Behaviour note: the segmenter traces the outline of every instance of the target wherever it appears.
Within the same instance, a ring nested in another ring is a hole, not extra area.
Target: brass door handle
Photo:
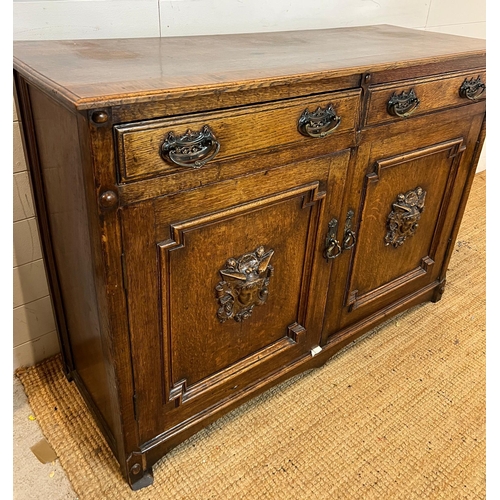
[[[347,213],[344,231],[344,236],[342,246],[342,250],[348,250],[354,247],[357,241],[355,232],[352,229],[352,225],[354,216],[354,212],[351,208]]]
[[[325,242],[324,257],[327,259],[332,260],[338,257],[342,252],[342,248],[339,241],[337,239],[337,235],[338,223],[337,219],[333,218],[329,223],[328,227],[329,227]]]
[[[220,145],[211,129],[208,125],[204,125],[200,131],[194,132],[189,129],[182,136],[176,136],[172,131],[168,133],[166,139],[162,144],[160,150],[160,154],[164,161],[170,162],[177,166],[195,168],[200,168],[215,157],[219,151]]]
[[[315,112],[311,112],[307,109],[303,112],[298,122],[298,131],[306,137],[319,138],[325,137],[331,134],[341,123],[341,117],[336,114],[332,104],[330,104],[325,108],[318,107]]]
[[[328,231],[325,242],[325,247],[323,255],[327,259],[332,260],[338,257],[344,251],[349,250],[354,247],[357,241],[356,235],[352,228],[354,216],[354,212],[351,208],[347,213],[344,229],[344,235],[341,243],[337,238],[338,222],[335,218],[331,219],[328,225]]]

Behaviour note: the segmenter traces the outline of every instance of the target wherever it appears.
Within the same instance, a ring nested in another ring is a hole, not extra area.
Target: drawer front
[[[116,126],[115,130],[120,176],[123,182],[179,172],[179,170],[196,169],[217,161],[266,149],[311,141],[323,141],[326,153],[332,151],[337,137],[344,132],[353,131],[358,123],[360,90],[324,94],[319,96],[282,101],[268,105],[251,106],[240,109],[186,116],[176,118]]]
[[[486,71],[480,71],[472,73],[464,73],[437,79],[422,79],[411,81],[405,81],[387,85],[375,86],[370,89],[366,126],[368,126],[407,118],[411,116],[417,116],[435,110],[468,104],[486,98]]]

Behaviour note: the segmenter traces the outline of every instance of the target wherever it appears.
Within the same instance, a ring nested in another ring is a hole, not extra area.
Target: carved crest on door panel
[[[418,227],[418,223],[424,208],[426,191],[419,187],[404,193],[398,194],[396,200],[392,205],[392,210],[388,216],[387,225],[388,230],[385,239],[385,244],[397,248],[403,244],[407,238],[414,235]]]
[[[238,323],[250,317],[255,306],[263,305],[266,301],[268,296],[268,285],[275,269],[269,263],[274,253],[272,249],[266,252],[263,246],[259,246],[254,252],[248,253],[236,258],[229,258],[226,263],[226,268],[219,270],[222,279],[215,288],[219,305],[217,316],[221,324],[232,317]]]

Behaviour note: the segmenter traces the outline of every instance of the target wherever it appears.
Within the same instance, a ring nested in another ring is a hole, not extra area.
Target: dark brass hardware
[[[356,243],[356,234],[352,229],[352,225],[354,216],[354,212],[351,208],[347,213],[344,231],[344,236],[342,246],[342,250],[348,250],[354,247]]]
[[[385,238],[385,246],[391,245],[395,248],[400,247],[408,237],[413,236],[418,226],[418,222],[421,218],[421,214],[424,210],[426,191],[419,187],[404,193],[398,194],[396,200],[392,205],[392,210],[389,215],[387,221],[387,232]]]
[[[466,77],[459,90],[460,97],[469,99],[470,100],[476,100],[486,91],[486,86],[481,80],[480,74],[477,78],[471,78],[469,81]]]
[[[325,243],[324,257],[331,260],[336,258],[342,253],[342,248],[337,238],[338,221],[334,217],[329,223],[329,227]]]
[[[274,253],[272,249],[265,252],[264,247],[260,245],[254,252],[242,255],[238,258],[231,258],[227,260],[225,267],[219,271],[222,279],[215,288],[219,305],[217,316],[221,324],[230,318],[240,322],[250,317],[255,306],[262,305],[266,302],[268,295],[268,285],[275,269],[269,263]]]
[[[319,138],[325,137],[332,133],[341,123],[341,117],[336,114],[332,104],[330,104],[325,108],[318,107],[315,112],[311,112],[307,109],[303,112],[298,122],[298,131],[306,137]]]
[[[403,118],[410,116],[416,109],[419,106],[420,102],[415,93],[414,89],[410,89],[409,93],[404,91],[399,94],[393,93],[393,94],[387,104],[387,112],[392,116],[397,116]]]
[[[220,145],[212,131],[208,125],[204,125],[200,131],[194,132],[189,129],[182,136],[176,136],[173,132],[169,132],[160,149],[161,157],[166,161],[182,167],[199,168],[215,157],[219,151]]]

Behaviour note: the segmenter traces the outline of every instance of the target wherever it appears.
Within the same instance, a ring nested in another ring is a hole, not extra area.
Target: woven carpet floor
[[[74,386],[64,379],[58,356],[18,374],[42,431],[55,450],[79,499],[252,499],[363,499],[485,499],[485,173],[476,175],[471,196],[450,265],[445,293],[439,303],[419,306],[398,316],[346,348],[321,368],[298,376],[272,389],[219,420],[172,451],[154,467],[154,486],[133,493],[121,478],[118,466]]]

